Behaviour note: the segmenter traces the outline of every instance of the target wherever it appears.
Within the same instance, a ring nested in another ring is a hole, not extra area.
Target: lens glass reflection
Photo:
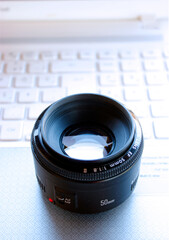
[[[69,157],[77,159],[86,160],[91,160],[103,158],[109,154],[112,150],[114,147],[114,143],[111,138],[108,134],[101,130],[96,130],[82,129],[78,128],[64,135],[62,139],[63,149],[64,151]]]

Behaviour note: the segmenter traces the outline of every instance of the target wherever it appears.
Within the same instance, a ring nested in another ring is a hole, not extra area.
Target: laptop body
[[[35,175],[32,155],[29,142],[22,139],[18,141],[6,141],[7,131],[2,132],[5,105],[2,101],[1,108],[1,141],[0,194],[0,233],[2,239],[91,239],[95,238],[106,239],[169,239],[169,165],[168,138],[165,133],[162,139],[152,137],[155,130],[148,131],[151,120],[149,115],[140,117],[141,124],[148,126],[144,132],[146,138],[141,168],[140,177],[135,190],[131,197],[120,206],[107,212],[90,215],[80,215],[65,211],[48,202],[41,193]],[[159,49],[166,54],[164,60],[166,65],[167,57],[167,33],[168,1],[121,1],[25,1],[0,1],[0,30],[1,34],[0,52],[4,53],[13,52],[36,52],[57,51],[65,57],[65,49],[69,52],[73,49],[82,55],[87,50],[96,52],[100,59],[107,50],[123,53],[128,49],[143,53],[152,49]],[[130,100],[127,106],[137,108],[141,106],[139,100],[135,106]],[[131,98],[130,85],[128,90],[124,89],[125,97]],[[148,109],[156,105],[157,99],[149,102]],[[158,117],[153,117],[153,124],[158,125]],[[22,88],[19,88],[19,97],[22,96]],[[107,94],[109,86],[102,92]],[[166,98],[164,102],[166,107],[168,103]],[[0,61],[5,61],[4,54]],[[148,79],[145,87],[149,88]],[[162,121],[167,122],[166,115]],[[153,87],[159,87],[158,83]],[[112,92],[108,92],[110,98]],[[144,113],[144,107],[140,110]],[[43,98],[47,97],[44,92]],[[73,73],[68,72],[68,76]]]

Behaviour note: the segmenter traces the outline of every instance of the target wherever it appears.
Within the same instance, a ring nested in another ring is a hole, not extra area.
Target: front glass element
[[[103,158],[107,156],[114,148],[115,142],[113,141],[111,136],[104,131],[99,129],[94,129],[94,130],[86,128],[76,128],[75,130],[67,132],[63,137],[62,140],[62,148],[63,150],[69,157],[82,160],[91,160]]]

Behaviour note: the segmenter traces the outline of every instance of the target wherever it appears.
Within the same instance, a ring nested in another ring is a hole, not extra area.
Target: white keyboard
[[[146,140],[154,140],[154,150],[158,145],[158,140],[164,140],[164,147],[169,142],[165,140],[169,138],[169,50],[165,49],[161,50],[157,49],[151,49],[139,51],[128,50],[116,51],[107,49],[102,51],[80,50],[76,51],[72,50],[53,51],[3,52],[0,53],[0,146],[30,146],[30,137],[33,126],[36,119],[42,111],[42,110],[55,101],[71,94],[80,93],[99,93],[116,99],[123,103],[129,108],[133,110],[139,118],[143,128],[144,136]],[[169,150],[166,149],[162,154],[169,156]]]

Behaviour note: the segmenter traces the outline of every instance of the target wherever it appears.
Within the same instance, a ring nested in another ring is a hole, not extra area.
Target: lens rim
[[[103,162],[107,162],[117,158],[121,155],[129,148],[132,143],[134,137],[135,131],[135,123],[131,114],[121,103],[115,100],[101,95],[93,94],[78,94],[76,95],[72,95],[62,99],[56,102],[49,107],[44,113],[41,120],[40,126],[42,139],[45,146],[51,153],[52,155],[62,159],[65,163],[72,162],[78,164],[94,164],[98,163],[99,164]],[[59,114],[60,109],[62,113],[64,113],[63,109],[68,105],[79,102],[79,101],[84,102],[88,102],[89,105],[91,100],[97,104],[99,102],[106,106],[108,104],[119,111],[128,121],[131,127],[131,131],[130,136],[128,140],[121,150],[116,153],[112,153],[102,158],[94,159],[89,161],[84,159],[78,159],[70,157],[66,154],[64,154],[60,147],[60,145],[57,149],[57,151],[49,144],[47,134],[46,127],[46,123],[48,119],[48,118],[52,116],[52,114],[56,114],[56,110]]]

